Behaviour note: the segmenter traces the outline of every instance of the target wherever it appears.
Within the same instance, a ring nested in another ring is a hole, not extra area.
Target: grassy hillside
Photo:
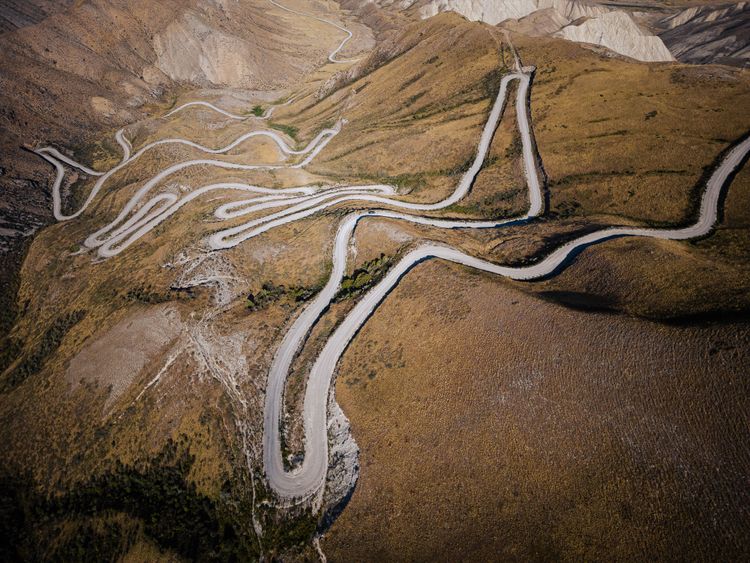
[[[614,552],[628,558],[647,545],[653,557],[707,553],[714,531],[705,531],[679,553],[669,547],[706,514],[687,498],[694,489],[709,503],[738,485],[729,478],[702,491],[711,464],[683,443],[709,444],[715,434],[718,459],[736,469],[744,458],[742,429],[727,428],[747,393],[734,393],[747,347],[743,325],[679,329],[638,319],[573,312],[555,303],[673,321],[697,315],[748,314],[750,175],[742,171],[728,193],[723,221],[712,236],[690,243],[621,240],[586,250],[561,276],[539,283],[513,284],[439,264],[425,264],[409,274],[348,351],[339,379],[340,395],[363,451],[363,480],[325,548],[340,559],[490,557],[505,548],[507,557],[601,557],[607,535],[624,530]],[[282,330],[328,277],[332,236],[348,204],[260,236],[228,251],[206,253],[204,238],[219,228],[212,211],[237,194],[218,192],[193,202],[119,256],[103,261],[80,251],[82,240],[112,219],[142,183],[169,164],[201,154],[187,147],[160,147],[117,175],[79,220],[48,226],[34,239],[22,268],[17,301],[19,315],[2,376],[0,426],[12,514],[39,523],[12,548],[31,553],[44,540],[60,553],[120,553],[221,558],[223,546],[242,559],[263,552],[310,558],[317,515],[274,507],[263,484],[260,455],[264,384]],[[694,219],[701,179],[750,122],[750,75],[725,68],[638,64],[599,55],[560,40],[514,38],[525,64],[538,66],[530,97],[535,134],[548,179],[550,210],[535,224],[492,232],[443,231],[385,220],[364,220],[357,230],[358,251],[347,272],[347,284],[299,357],[286,394],[290,422],[285,436],[289,450],[301,447],[299,407],[307,368],[330,331],[361,295],[416,239],[443,241],[500,263],[531,263],[568,238],[599,225],[683,225]],[[241,181],[279,188],[305,184],[391,182],[413,201],[437,201],[452,191],[468,164],[502,76],[511,61],[498,30],[447,13],[390,34],[350,72],[328,64],[293,89],[296,101],[275,111],[272,126],[301,146],[343,116],[349,123],[308,168],[240,173],[197,166],[170,177],[161,188],[177,193],[218,181]],[[182,90],[154,104],[127,130],[135,148],[164,137],[185,137],[216,148],[263,123],[232,121],[195,108],[162,120],[163,109],[200,98],[248,114],[283,94],[232,89]],[[435,215],[450,217],[506,217],[522,213],[527,204],[513,104],[509,104],[482,172],[466,200]],[[282,158],[273,144],[253,138],[223,157],[226,161],[276,163]],[[81,156],[98,166],[116,159],[111,134],[88,142]],[[206,525],[203,545],[176,518],[174,529],[156,526],[178,506]],[[727,364],[725,378],[707,377],[702,364],[717,355]],[[94,182],[85,178],[70,189],[79,199]],[[688,394],[663,374],[684,374]],[[720,517],[731,524],[739,505],[730,503]],[[684,484],[679,477],[682,463],[698,476]],[[723,554],[737,554],[732,527]],[[473,551],[446,551],[462,537]],[[694,354],[681,357],[681,341],[693,342]],[[116,498],[93,499],[105,484]],[[648,346],[658,339],[661,353],[649,357]],[[147,506],[136,505],[128,495],[135,489]],[[599,342],[608,325],[617,339]],[[554,341],[556,355],[538,351]],[[656,497],[636,498],[646,486]]]

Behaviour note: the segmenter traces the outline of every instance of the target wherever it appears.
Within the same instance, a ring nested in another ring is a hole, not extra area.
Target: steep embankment
[[[576,42],[601,45],[613,51],[641,61],[657,62],[673,60],[673,57],[660,38],[643,32],[628,14],[623,12],[613,11],[579,22],[574,22],[564,27],[554,35]]]
[[[715,7],[705,6],[691,7],[658,22],[657,27],[664,30],[659,35],[674,56],[681,62],[694,63],[714,63],[743,66],[750,62],[750,2],[741,2],[736,4]]]
[[[422,17],[431,17],[442,11],[454,11],[473,21],[481,21],[494,25],[506,22],[513,29],[532,35],[553,35],[573,41],[603,46],[616,53],[641,61],[672,61],[673,57],[660,39],[640,29],[629,14],[603,5],[572,0],[515,0],[508,2],[461,0],[433,0],[419,9]]]
[[[72,4],[74,0],[2,0],[0,3],[0,33],[3,33],[38,23],[50,15],[64,10]]]

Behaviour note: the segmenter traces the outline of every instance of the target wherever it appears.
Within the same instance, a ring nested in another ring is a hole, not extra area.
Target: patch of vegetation
[[[549,212],[549,216],[555,218],[566,218],[577,215],[580,211],[581,205],[578,201],[572,200],[564,200],[559,202],[555,205],[555,209]]]
[[[615,131],[602,133],[588,136],[589,139],[600,138],[615,136],[624,136],[630,133],[626,130],[617,130]]]
[[[77,324],[87,313],[83,310],[77,310],[57,318],[50,327],[46,330],[37,346],[7,375],[2,383],[2,391],[6,392],[15,388],[29,377],[41,371],[47,360],[59,347],[63,339],[73,326]]]
[[[281,131],[286,134],[291,138],[296,141],[298,141],[297,135],[299,131],[297,127],[289,125],[269,122],[269,126],[273,129]]]
[[[318,526],[318,519],[317,515],[306,512],[285,522],[283,526],[268,526],[265,530],[264,540],[268,545],[279,546],[285,549],[302,548],[309,544],[317,530]]]
[[[17,302],[19,283],[19,272],[29,245],[28,239],[23,244],[9,250],[4,253],[0,253],[0,285],[3,289],[0,293],[0,334],[5,335],[0,338],[0,375],[17,358],[24,344],[9,335],[20,312]]]
[[[333,300],[337,302],[364,293],[380,281],[391,266],[393,258],[381,253],[379,257],[366,262],[360,267],[354,270],[351,275],[345,276],[342,280],[340,288]]]
[[[249,293],[247,297],[247,308],[251,311],[257,311],[265,308],[272,303],[278,300],[285,295],[286,291],[283,285],[277,286],[268,281],[263,283],[260,290],[254,293]]]
[[[122,297],[127,301],[148,304],[157,304],[176,300],[184,297],[191,298],[195,296],[191,289],[185,290],[179,290],[170,288],[166,291],[158,291],[153,288],[151,284],[142,284],[128,290]]]
[[[503,75],[507,72],[507,68],[502,67],[499,71],[493,70],[488,73],[478,81],[469,85],[452,96],[449,103],[443,102],[436,102],[427,104],[421,107],[407,119],[414,120],[422,120],[427,119],[439,114],[450,112],[465,105],[479,102],[483,100],[492,99],[497,95]],[[490,106],[486,109],[489,113]]]
[[[322,282],[312,287],[294,286],[287,287],[283,285],[275,285],[272,281],[267,281],[262,284],[261,289],[254,293],[249,293],[247,297],[247,309],[251,311],[256,311],[264,309],[273,303],[283,299],[287,299],[292,302],[297,303],[306,301],[316,294],[323,286]]]
[[[490,219],[507,217],[512,210],[513,203],[519,194],[525,193],[526,189],[522,186],[515,186],[510,189],[493,193],[476,202],[450,205],[447,209],[452,212],[479,216]]]
[[[522,139],[520,135],[517,130],[514,130],[511,141],[510,145],[506,148],[505,153],[505,158],[510,160],[518,158],[522,155],[523,147],[522,143]]]
[[[402,189],[402,190],[415,191],[425,187],[426,185],[425,174],[421,173],[413,173],[411,174],[407,173],[396,176],[385,177],[385,183],[387,183]]]
[[[23,349],[23,341],[19,339],[9,336],[5,336],[0,342],[0,373],[4,372],[15,360],[19,356]]]
[[[444,176],[457,176],[465,174],[471,167],[475,159],[475,155],[472,155],[463,162],[457,164],[450,168],[448,168],[437,171],[437,175]],[[497,157],[490,157],[483,162],[483,167],[490,165],[497,161]]]
[[[75,159],[87,164],[92,168],[96,169],[99,162],[105,169],[111,163],[120,158],[121,150],[119,146],[110,138],[104,138],[75,148],[74,152],[76,156]]]
[[[92,527],[91,518],[125,514],[142,522],[144,533],[164,549],[170,549],[190,560],[211,561],[249,560],[257,557],[254,542],[236,531],[241,528],[217,502],[200,493],[188,477],[195,458],[171,439],[151,461],[140,466],[117,464],[114,469],[77,486],[62,495],[48,498],[40,494],[29,480],[4,479],[0,491],[0,514],[3,529],[11,531],[0,553],[20,555],[22,559],[67,561],[76,560],[112,561],[132,544],[135,535],[114,523]]]
[[[328,159],[328,162],[334,161],[349,156],[355,152],[362,150],[378,143],[378,141],[369,141],[357,146],[353,146],[349,149],[343,152]]]
[[[588,181],[593,180],[610,177],[628,177],[635,176],[636,174],[635,170],[629,168],[624,170],[594,171],[564,176],[550,181],[550,187],[566,186]]]
[[[425,76],[426,72],[427,71],[421,71],[403,83],[399,89],[401,91],[405,89],[409,86],[415,83]]]
[[[260,105],[256,105],[252,108],[251,113],[257,117],[261,117],[263,116],[265,111],[264,108]]]
[[[87,560],[106,561],[115,561],[119,559],[119,555],[127,551],[135,542],[137,538],[138,530],[137,526],[126,526],[111,518],[105,519],[102,523],[101,518],[90,518],[88,522],[83,523],[65,538],[60,541],[50,558],[55,561],[83,561]]]
[[[653,110],[648,112],[647,112],[644,117],[644,120],[648,121],[649,120],[653,118],[658,114],[657,110]]]
[[[408,107],[412,105],[426,94],[426,91],[422,91],[408,98],[405,103],[405,107]]]
[[[418,172],[420,173],[407,173],[396,176],[361,174],[353,176],[359,180],[388,184],[400,188],[404,191],[418,191],[426,186],[427,173]]]
[[[502,78],[508,71],[507,67],[504,66],[499,69],[488,72],[480,81],[480,90],[486,98],[493,99],[496,97],[500,89]]]

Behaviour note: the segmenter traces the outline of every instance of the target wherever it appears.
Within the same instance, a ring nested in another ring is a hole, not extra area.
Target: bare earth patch
[[[66,379],[74,392],[82,382],[93,383],[103,388],[109,388],[109,396],[105,405],[105,411],[127,390],[144,368],[152,362],[179,335],[182,324],[177,309],[170,305],[161,305],[137,311],[114,326],[101,337],[85,347],[72,359],[66,372]]]

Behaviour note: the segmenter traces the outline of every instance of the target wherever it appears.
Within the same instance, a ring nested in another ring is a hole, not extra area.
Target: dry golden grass
[[[337,398],[348,415],[361,451],[361,476],[351,501],[328,535],[323,547],[331,561],[664,559],[713,557],[736,560],[746,553],[743,476],[750,461],[744,413],[748,409],[746,372],[750,335],[747,324],[677,328],[616,316],[572,311],[532,298],[496,280],[433,261],[417,267],[381,306],[346,353],[337,382]]]
[[[709,483],[709,461],[685,445],[694,439],[734,471],[747,461],[742,429],[726,430],[734,415],[740,421],[745,392],[738,374],[748,350],[744,326],[672,328],[630,319],[568,311],[522,292],[586,307],[604,307],[657,318],[748,311],[750,172],[741,172],[728,193],[724,222],[711,237],[692,243],[619,240],[587,250],[561,275],[545,282],[515,285],[435,264],[417,267],[356,339],[341,369],[338,392],[364,453],[362,480],[349,509],[334,529],[326,549],[339,559],[461,557],[596,557],[609,547],[616,556],[702,554],[715,537],[708,527],[677,547],[669,546],[715,508],[734,539],[736,504],[716,508],[720,495],[736,486],[726,474]],[[392,256],[416,239],[439,240],[502,263],[520,263],[541,255],[590,224],[685,224],[692,219],[700,175],[750,122],[749,73],[724,69],[642,64],[609,59],[563,41],[515,39],[526,63],[539,66],[532,93],[532,116],[550,186],[551,214],[537,223],[495,232],[442,231],[388,220],[364,220],[357,230],[358,255],[352,268],[383,253]],[[84,308],[88,316],[72,329],[44,370],[2,399],[0,433],[10,463],[31,468],[39,480],[52,486],[78,481],[114,462],[148,458],[171,436],[188,435],[196,462],[191,476],[202,492],[214,497],[240,458],[236,430],[224,389],[210,377],[196,377],[200,362],[183,358],[159,388],[114,422],[102,416],[107,390],[90,384],[72,393],[62,376],[71,358],[121,320],[147,307],[122,297],[145,284],[164,291],[174,282],[175,271],[162,267],[184,249],[198,250],[206,234],[229,225],[213,219],[214,195],[195,201],[114,259],[101,262],[70,254],[86,236],[112,218],[145,180],[168,163],[200,153],[187,149],[165,148],[143,157],[132,171],[119,174],[80,220],[51,226],[38,234],[24,266],[19,297],[26,310],[14,333],[31,347],[60,314]],[[498,83],[497,30],[446,13],[409,29],[403,54],[316,104],[315,95],[332,70],[321,70],[300,88],[304,95],[274,115],[274,121],[298,127],[301,145],[341,115],[351,120],[307,171],[235,173],[195,167],[166,182],[195,187],[218,181],[247,181],[278,188],[315,182],[395,182],[415,201],[437,201],[452,191],[473,151]],[[283,301],[251,314],[244,305],[244,292],[256,291],[263,282],[312,287],[328,274],[330,248],[343,208],[271,231],[222,254],[245,285],[230,308],[211,321],[221,335],[243,334],[248,367],[242,390],[254,403],[247,417],[259,446],[262,389],[275,346],[298,306]],[[515,147],[514,110],[508,107],[487,164],[464,203],[440,214],[453,217],[513,216],[526,209],[526,193]],[[218,148],[256,124],[222,122],[216,115],[186,113],[171,120],[145,120],[132,128],[136,147],[159,138],[183,136]],[[291,413],[298,408],[306,368],[327,332],[351,303],[343,303],[326,316],[301,356],[287,391]],[[253,139],[225,159],[276,162],[279,154],[269,143]],[[186,327],[212,307],[210,291],[197,291],[195,298],[176,302]],[[114,410],[126,408],[154,373],[137,376]],[[113,161],[111,139],[89,149],[98,167]],[[684,499],[692,493],[709,503],[703,506]],[[291,427],[290,442],[299,444],[299,427]],[[680,482],[683,461],[692,477]],[[222,202],[238,196],[218,192]],[[187,92],[179,102],[201,97]],[[449,551],[460,542],[467,551]],[[153,362],[166,361],[166,349]]]

